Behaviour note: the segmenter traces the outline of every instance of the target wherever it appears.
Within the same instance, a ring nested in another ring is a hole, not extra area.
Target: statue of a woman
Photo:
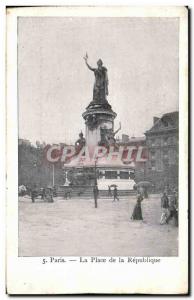
[[[101,59],[100,58],[97,62],[97,68],[92,68],[88,63],[87,61],[88,57],[86,52],[86,56],[84,58],[86,64],[89,69],[94,72],[95,77],[95,81],[93,91],[93,101],[100,103],[103,103],[107,101],[106,97],[108,94],[108,80],[107,71],[106,67],[103,66],[103,63]]]

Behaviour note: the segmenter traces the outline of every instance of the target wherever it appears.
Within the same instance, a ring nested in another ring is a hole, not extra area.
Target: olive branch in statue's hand
[[[87,51],[85,57],[83,57],[86,62],[87,62],[88,56]]]

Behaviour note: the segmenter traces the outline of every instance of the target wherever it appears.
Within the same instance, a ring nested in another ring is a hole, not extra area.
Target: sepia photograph
[[[18,22],[18,110],[19,116],[18,161],[19,225],[19,256],[47,256],[51,255],[84,256],[178,256],[178,186],[179,88],[179,59],[178,50],[179,24],[177,18],[42,18],[19,17]]]
[[[70,256],[75,263],[89,262],[85,257],[90,257],[90,263],[106,263],[108,257],[113,257],[122,263],[121,257],[125,257],[128,263],[141,256],[141,263],[159,262],[161,258],[180,259],[185,252],[179,249],[185,246],[187,227],[187,176],[181,179],[181,172],[185,175],[187,155],[187,100],[185,88],[188,78],[186,60],[181,58],[187,56],[187,44],[181,45],[182,17],[187,27],[187,9],[181,6],[177,12],[175,8],[153,10],[135,14],[125,12],[116,8],[109,12],[108,8],[100,13],[97,8],[91,7],[83,14],[84,8],[66,8],[67,13],[52,14],[43,7],[28,13],[28,8],[22,10],[14,20],[17,30],[14,36],[15,45],[17,45],[15,82],[17,122],[13,141],[17,157],[13,179],[16,193],[14,201],[18,205],[15,217],[17,221],[17,257],[21,259],[42,258],[42,264],[66,263]],[[12,8],[7,13],[8,18]]]

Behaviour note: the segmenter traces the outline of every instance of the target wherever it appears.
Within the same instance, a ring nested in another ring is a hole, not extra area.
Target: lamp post
[[[54,188],[55,185],[55,166],[53,162],[52,167],[52,184]]]
[[[144,163],[144,175],[143,173],[144,177],[144,181],[145,181],[147,176],[146,169],[146,160]]]
[[[36,170],[37,172],[37,161],[34,161],[33,164],[33,174],[32,179],[33,177],[32,181],[33,185],[35,185],[37,181],[36,174],[37,176],[36,172],[37,174]]]
[[[95,184],[97,187],[97,173],[96,171],[97,167],[96,169],[97,161],[97,157],[95,160]]]
[[[95,207],[96,209],[98,205],[97,204],[98,192],[97,177],[97,172],[96,171],[97,167],[96,169],[97,161],[97,156],[95,159],[94,172],[95,170],[95,182],[93,191],[94,195]]]

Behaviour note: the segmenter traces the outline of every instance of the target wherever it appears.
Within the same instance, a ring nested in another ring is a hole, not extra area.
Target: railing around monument
[[[57,186],[56,189],[57,196],[60,197],[64,198],[66,200],[73,198],[79,198],[86,199],[93,198],[93,186],[89,185],[82,185],[66,186],[62,185],[64,186]],[[120,190],[119,189],[118,194],[122,197],[135,194],[135,190]],[[99,198],[111,198],[111,197],[108,190],[99,190]]]

